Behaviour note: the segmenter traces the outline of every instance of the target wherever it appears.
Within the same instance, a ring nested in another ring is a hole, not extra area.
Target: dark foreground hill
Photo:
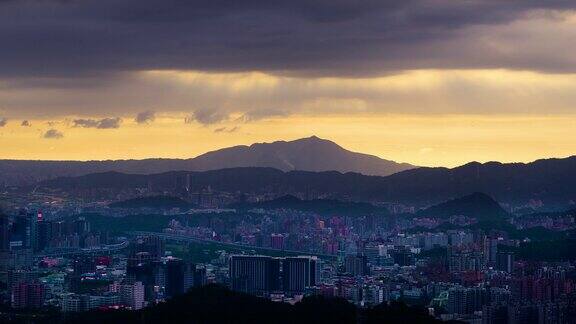
[[[217,286],[210,285],[200,288],[196,288],[184,295],[172,299],[164,303],[138,311],[95,311],[79,314],[56,315],[36,321],[40,323],[78,323],[89,324],[138,323],[142,324],[163,323],[317,323],[422,323],[442,323],[429,315],[424,308],[410,307],[400,303],[379,306],[365,310],[358,309],[353,305],[342,299],[328,299],[320,297],[305,298],[302,302],[293,305],[271,301],[236,292]]]

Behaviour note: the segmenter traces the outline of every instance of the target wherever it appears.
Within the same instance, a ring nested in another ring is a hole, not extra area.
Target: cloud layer
[[[54,129],[49,129],[43,134],[43,138],[48,139],[60,139],[64,137],[64,135],[61,131]]]
[[[129,123],[143,109],[151,110],[161,108],[164,115],[171,116],[181,116],[182,121],[207,125],[228,121],[240,123],[251,123],[270,118],[284,118],[295,113],[320,117],[325,115],[376,114],[413,114],[428,115],[451,114],[572,114],[576,105],[576,75],[570,74],[545,75],[540,73],[497,70],[473,70],[457,71],[423,70],[375,78],[362,79],[350,78],[317,78],[311,79],[271,75],[260,73],[227,73],[219,74],[194,72],[160,71],[135,74],[116,82],[80,91],[73,89],[38,91],[33,97],[26,91],[17,91],[0,95],[0,100],[7,108],[4,114],[8,119],[36,119],[38,114],[54,119],[71,117],[71,126],[90,128],[116,128],[121,125],[122,115]],[[151,120],[150,116],[140,116],[140,121]]]
[[[188,116],[185,121],[209,125],[232,119],[242,122],[252,122],[271,117],[283,117],[293,114],[410,113],[430,114],[447,113],[567,113],[576,105],[573,89],[560,75],[576,73],[576,31],[576,2],[565,0],[484,0],[462,1],[440,0],[292,0],[216,0],[104,0],[62,1],[0,0],[0,43],[11,44],[0,51],[0,113],[8,119],[73,118],[73,126],[88,128],[119,128],[123,117],[141,124],[152,123],[157,113],[174,112]],[[485,70],[495,71],[496,79],[481,73]],[[544,81],[540,75],[552,75]]]
[[[114,129],[119,128],[122,121],[122,119],[118,117],[114,118],[104,118],[99,120],[93,119],[77,119],[73,120],[74,127],[90,128],[105,129]]]
[[[154,121],[156,117],[156,115],[155,111],[147,110],[149,111],[146,111],[138,113],[135,119],[135,122],[139,124],[146,124],[150,123]]]
[[[149,0],[123,0],[45,1],[16,0],[0,2],[0,42],[12,44],[0,52],[0,74],[20,76],[98,74],[145,70],[168,69],[218,71],[263,71],[298,74],[348,75],[369,74],[420,68],[507,68],[552,71],[574,70],[574,59],[556,57],[552,52],[539,53],[534,51],[538,44],[529,44],[532,51],[511,52],[490,46],[489,34],[470,35],[471,27],[506,25],[537,12],[551,20],[560,21],[566,17],[549,12],[576,9],[576,2],[565,0],[511,0],[507,1],[487,0],[463,1],[437,0],[370,0],[366,1],[330,0],[267,0],[219,0],[167,1]]]

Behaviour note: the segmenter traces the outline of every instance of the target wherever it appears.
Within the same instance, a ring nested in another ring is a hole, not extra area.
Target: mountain
[[[420,168],[403,171],[386,177],[368,176],[356,173],[293,171],[285,172],[270,168],[236,168],[199,172],[172,172],[149,175],[137,175],[116,173],[93,174],[80,177],[59,178],[49,181],[42,182],[41,186],[73,193],[79,190],[90,190],[100,188],[111,188],[117,190],[152,187],[155,191],[162,190],[170,191],[189,183],[193,191],[209,187],[217,191],[263,194],[272,192],[278,196],[290,194],[298,196],[318,197],[369,202],[390,202],[419,207],[426,207],[477,192],[483,192],[502,204],[512,206],[524,206],[533,201],[541,202],[544,206],[543,210],[563,210],[574,207],[576,200],[576,157],[541,160],[530,163],[517,163],[505,164],[493,162],[485,163],[471,163],[453,169],[443,168]]]
[[[436,202],[477,192],[482,192],[488,194],[498,202],[516,206],[525,205],[531,201],[541,201],[548,209],[565,209],[576,202],[576,189],[574,185],[576,178],[576,155],[568,158],[539,160],[529,163],[504,163],[494,162],[482,163],[474,162],[455,168],[421,168],[395,174],[386,178],[385,182],[390,191],[387,197],[393,201],[426,201],[432,204]]]
[[[456,198],[430,207],[420,211],[417,214],[418,217],[425,217],[441,219],[447,219],[453,216],[464,216],[475,219],[476,223],[465,226],[466,228],[475,229],[480,229],[488,231],[493,230],[501,230],[506,231],[514,236],[517,232],[509,221],[511,215],[504,210],[493,198],[483,193],[476,192],[465,196]],[[461,227],[459,225],[445,223],[436,229],[443,230],[456,229]]]
[[[327,171],[356,172],[368,175],[379,175],[383,176],[414,168],[413,165],[385,160],[372,155],[351,152],[331,141],[314,136],[292,141],[279,141],[271,143],[259,143],[248,146],[236,146],[206,153],[191,159],[146,159],[142,160],[74,161],[40,161],[0,160],[0,183],[12,185],[32,184],[38,181],[64,176],[78,176],[87,174],[113,171],[117,172],[143,174],[151,174],[172,171],[202,171],[240,167],[269,167],[285,171],[297,170],[312,171]]]
[[[193,159],[194,170],[208,170],[238,167],[270,167],[284,171],[299,170],[320,172],[325,171],[356,172],[368,175],[378,175],[383,176],[414,168],[414,166],[405,163],[401,164],[370,155],[352,152],[345,149],[333,142],[314,136],[292,141],[279,141],[271,143],[260,143],[247,146],[237,146],[207,153]]]
[[[439,218],[448,218],[452,216],[465,216],[485,220],[491,220],[505,218],[509,216],[507,212],[493,199],[489,196],[483,193],[475,193],[454,199],[448,201],[425,209],[418,212],[418,216],[423,216]]]

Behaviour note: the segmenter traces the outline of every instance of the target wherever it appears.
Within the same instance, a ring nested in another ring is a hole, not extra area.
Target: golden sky
[[[231,146],[279,140],[290,140],[313,135],[332,140],[349,150],[372,154],[388,159],[424,166],[456,166],[471,161],[483,161],[524,162],[546,157],[566,157],[576,152],[576,119],[572,116],[541,117],[505,116],[460,116],[446,115],[430,117],[395,115],[362,115],[349,117],[336,115],[323,117],[295,116],[268,119],[240,125],[228,121],[216,127],[197,124],[184,124],[183,118],[158,116],[154,123],[142,126],[128,119],[117,129],[91,129],[72,127],[57,127],[63,129],[64,137],[60,139],[41,139],[47,121],[31,120],[32,127],[22,127],[14,123],[1,130],[0,143],[2,158],[27,159],[85,160],[92,159],[137,159],[151,157],[164,157],[183,158],[192,157],[210,150]],[[215,133],[215,129],[227,128]]]
[[[4,92],[4,99],[15,105],[32,105],[28,100],[44,102],[52,107],[44,116],[34,109],[7,114],[7,124],[0,129],[0,158],[66,160],[137,159],[154,157],[190,158],[211,150],[237,145],[295,139],[314,135],[331,140],[350,150],[376,155],[382,158],[424,166],[456,166],[472,161],[526,162],[541,158],[569,156],[576,153],[576,116],[571,113],[576,97],[576,74],[551,74],[496,69],[492,70],[419,70],[379,77],[361,78],[337,78],[329,77],[303,78],[271,75],[259,72],[227,73],[212,73],[184,71],[150,71],[138,73],[130,77],[130,82],[107,85],[90,89],[36,89],[34,98],[18,89]],[[139,111],[150,111],[154,118],[138,124],[134,118]],[[100,127],[98,123],[107,117],[113,124]],[[80,116],[71,114],[81,106],[85,107]],[[32,126],[22,126],[24,119]]]
[[[225,6],[207,6],[200,17],[194,16],[202,2],[191,1],[158,10],[136,10],[127,14],[122,9],[156,7],[157,3],[120,1],[103,3],[17,2],[0,3],[0,42],[13,45],[0,51],[0,159],[67,160],[165,158],[190,158],[211,150],[237,145],[295,139],[314,135],[333,141],[350,150],[423,166],[456,166],[472,161],[527,162],[542,158],[576,155],[576,20],[576,5],[549,2],[439,1],[431,5],[429,1],[399,2],[390,8],[386,2],[294,2],[293,7]],[[108,15],[118,5],[118,16]]]

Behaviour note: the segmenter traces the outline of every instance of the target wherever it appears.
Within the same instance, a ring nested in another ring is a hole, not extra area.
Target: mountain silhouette
[[[375,156],[349,151],[331,141],[313,136],[292,141],[279,141],[271,143],[259,143],[248,146],[243,145],[226,148],[206,153],[191,159],[155,159],[133,160],[82,161],[54,161],[0,160],[0,184],[17,185],[29,185],[39,181],[58,177],[75,176],[112,171],[135,174],[151,174],[172,171],[203,171],[241,167],[269,167],[284,171],[300,170],[307,171],[326,171],[355,172],[364,174],[385,176],[398,172],[414,168],[412,165],[385,160]]]
[[[117,173],[92,174],[80,177],[59,178],[40,183],[41,186],[72,192],[104,188],[122,190],[120,189],[146,188],[150,186],[157,192],[170,191],[189,182],[193,190],[200,190],[209,187],[217,191],[263,194],[274,193],[277,197],[290,194],[300,196],[316,197],[371,202],[400,203],[421,208],[432,206],[449,200],[479,192],[485,193],[506,207],[525,206],[535,201],[543,204],[542,211],[563,210],[574,207],[576,200],[576,157],[541,160],[530,163],[471,163],[455,168],[419,168],[403,171],[386,177],[368,176],[357,173],[294,171],[285,172],[272,168],[235,168],[215,170],[203,172],[171,172],[148,175],[140,175]]]
[[[292,141],[279,141],[271,143],[259,143],[248,146],[237,146],[211,152],[198,156],[190,162],[195,170],[209,170],[236,167],[270,167],[285,171],[299,170],[308,171],[325,171],[356,172],[368,175],[378,175],[383,176],[414,168],[412,165],[385,160],[375,156],[349,151],[331,141],[313,136]]]

